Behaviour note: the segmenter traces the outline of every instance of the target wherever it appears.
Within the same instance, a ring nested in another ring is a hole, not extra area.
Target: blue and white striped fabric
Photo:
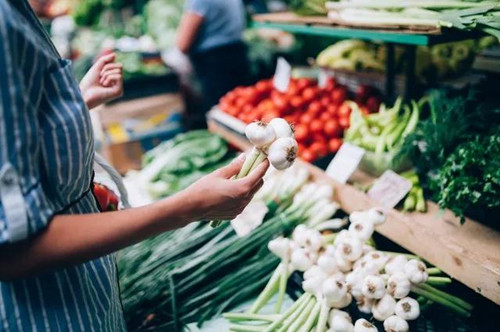
[[[92,132],[87,109],[71,72],[69,61],[60,59],[25,0],[0,0],[0,251],[2,246],[35,236],[46,228],[52,217],[57,214],[81,214],[98,212],[96,201],[90,189],[92,184],[94,152]],[[107,256],[86,263],[46,273],[42,275],[12,282],[0,282],[0,331],[124,331],[125,327],[120,300],[116,266],[114,256]]]

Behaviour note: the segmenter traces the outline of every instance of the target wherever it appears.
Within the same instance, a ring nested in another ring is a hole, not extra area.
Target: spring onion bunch
[[[321,235],[302,225],[297,226],[290,239],[280,237],[271,241],[269,245],[270,250],[282,260],[280,264],[248,313],[229,313],[224,316],[231,321],[231,329],[235,331],[325,331],[378,331],[371,322],[360,318],[354,323],[349,314],[342,310],[347,307],[354,301],[361,312],[372,315],[375,320],[382,322],[386,331],[397,331],[404,332],[409,330],[408,321],[417,319],[425,306],[432,302],[442,304],[460,315],[468,316],[472,307],[469,303],[435,288],[450,283],[452,279],[436,275],[442,273],[439,269],[427,267],[417,256],[378,251],[368,244],[376,226],[385,221],[385,214],[377,209],[351,213],[349,218],[350,224],[348,228],[337,233],[327,241],[321,241]],[[285,288],[282,275],[289,275],[294,270],[303,271],[303,295],[287,310],[281,311],[281,291]],[[278,303],[275,314],[270,315],[259,314],[260,310],[271,297],[278,292]],[[418,295],[418,299],[411,298],[410,294]]]
[[[250,153],[246,158],[242,167],[236,178],[243,178],[255,169],[267,158],[273,167],[278,170],[284,170],[292,166],[297,156],[298,145],[294,137],[293,127],[285,120],[281,118],[275,118],[268,123],[259,121],[248,124],[245,130],[245,134],[248,139],[254,146]],[[213,221],[209,224],[213,227],[217,227],[222,221]]]

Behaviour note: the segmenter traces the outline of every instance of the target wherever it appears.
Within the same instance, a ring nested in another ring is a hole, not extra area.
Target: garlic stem
[[[291,324],[289,328],[283,331],[290,332],[295,332],[303,325],[305,321],[308,317],[315,306],[316,304],[316,299],[313,297],[305,308],[295,321]]]
[[[230,324],[229,327],[230,331],[239,332],[260,332],[265,331],[265,327],[267,326],[254,326],[244,325]]]
[[[275,331],[275,329],[279,326],[298,309],[304,302],[309,300],[311,296],[311,295],[307,293],[304,293],[280,318],[276,320],[263,331],[266,332],[270,332]]]
[[[303,302],[301,306],[296,309],[283,323],[283,325],[276,331],[279,332],[288,332],[289,328],[309,306],[311,302],[315,301],[314,300],[314,297],[310,297],[310,298]]]
[[[420,286],[416,286],[412,287],[412,292],[416,294],[421,295],[436,303],[438,303],[448,308],[458,314],[466,318],[470,317],[471,313],[466,309],[460,306],[446,298],[444,298],[432,292],[420,288],[421,284]]]
[[[248,172],[248,174],[249,174],[259,166],[267,157],[267,155],[262,151],[260,151],[260,152],[256,158],[253,164]]]
[[[323,299],[321,299],[321,307],[317,325],[316,326],[316,332],[322,332],[325,330],[327,323],[329,312],[329,308],[327,304],[326,305],[326,301],[323,297]]]
[[[316,302],[313,309],[308,318],[302,327],[299,331],[302,332],[310,332],[314,324],[320,313],[321,308],[321,304],[318,300]]]
[[[439,286],[443,286],[452,283],[452,281],[451,279],[447,277],[431,276],[427,279],[426,283],[430,285]]]
[[[255,314],[259,312],[267,303],[272,297],[278,289],[280,274],[280,270],[281,265],[278,265],[265,287],[263,291],[261,292],[256,300],[250,309],[247,313],[250,314]]]
[[[275,308],[275,313],[280,313],[282,308],[283,302],[285,296],[287,283],[289,275],[288,272],[288,260],[286,260],[281,263],[279,267],[281,271],[280,275],[279,284],[278,296]]]
[[[439,268],[435,267],[429,267],[431,268],[427,268],[427,273],[430,275],[437,275],[442,273],[442,272]]]
[[[277,319],[278,319],[282,316],[280,315],[268,315],[258,314],[238,313],[223,313],[223,317],[230,321],[244,321],[248,320],[265,321],[272,322]]]
[[[467,310],[470,311],[473,309],[473,306],[469,303],[457,297],[440,290],[429,285],[424,284],[420,284],[422,285],[414,286],[416,287],[435,294],[450,301]],[[412,291],[413,289],[414,287],[412,287]]]
[[[246,156],[244,163],[240,171],[236,177],[236,179],[239,179],[248,175],[254,163],[258,157],[261,153],[261,152],[258,148],[254,147],[250,153]]]

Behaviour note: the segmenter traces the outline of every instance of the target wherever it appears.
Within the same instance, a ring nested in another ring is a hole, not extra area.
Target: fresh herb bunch
[[[289,5],[293,12],[300,15],[326,15],[327,11],[325,5],[327,0],[289,0]]]
[[[472,207],[489,209],[500,207],[500,133],[483,137],[477,136],[472,138],[470,141],[460,144],[455,150],[447,159],[439,173],[436,182],[439,190],[437,192],[437,201],[440,207],[449,209],[461,218],[461,222],[465,222],[464,213]]]

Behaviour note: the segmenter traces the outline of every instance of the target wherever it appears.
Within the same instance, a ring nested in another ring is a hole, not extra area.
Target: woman
[[[262,184],[262,177],[267,167],[267,162],[246,178],[234,181],[229,179],[238,172],[242,162],[241,158],[202,179],[183,192],[146,207],[124,211],[100,213],[92,192],[93,137],[87,109],[119,96],[121,92],[121,66],[114,63],[114,54],[99,60],[92,68],[79,87],[72,77],[69,62],[60,58],[26,0],[0,0],[0,331],[121,331],[125,329],[118,288],[116,267],[113,252],[151,236],[179,227],[196,220],[233,218],[241,211]]]
[[[178,30],[177,41],[177,47],[180,51],[189,56],[197,77],[201,85],[204,101],[204,109],[197,115],[198,121],[204,121],[204,113],[217,103],[223,95],[237,86],[248,84],[249,76],[246,48],[242,40],[242,34],[245,28],[245,13],[242,0],[187,0],[185,4],[185,11]]]

